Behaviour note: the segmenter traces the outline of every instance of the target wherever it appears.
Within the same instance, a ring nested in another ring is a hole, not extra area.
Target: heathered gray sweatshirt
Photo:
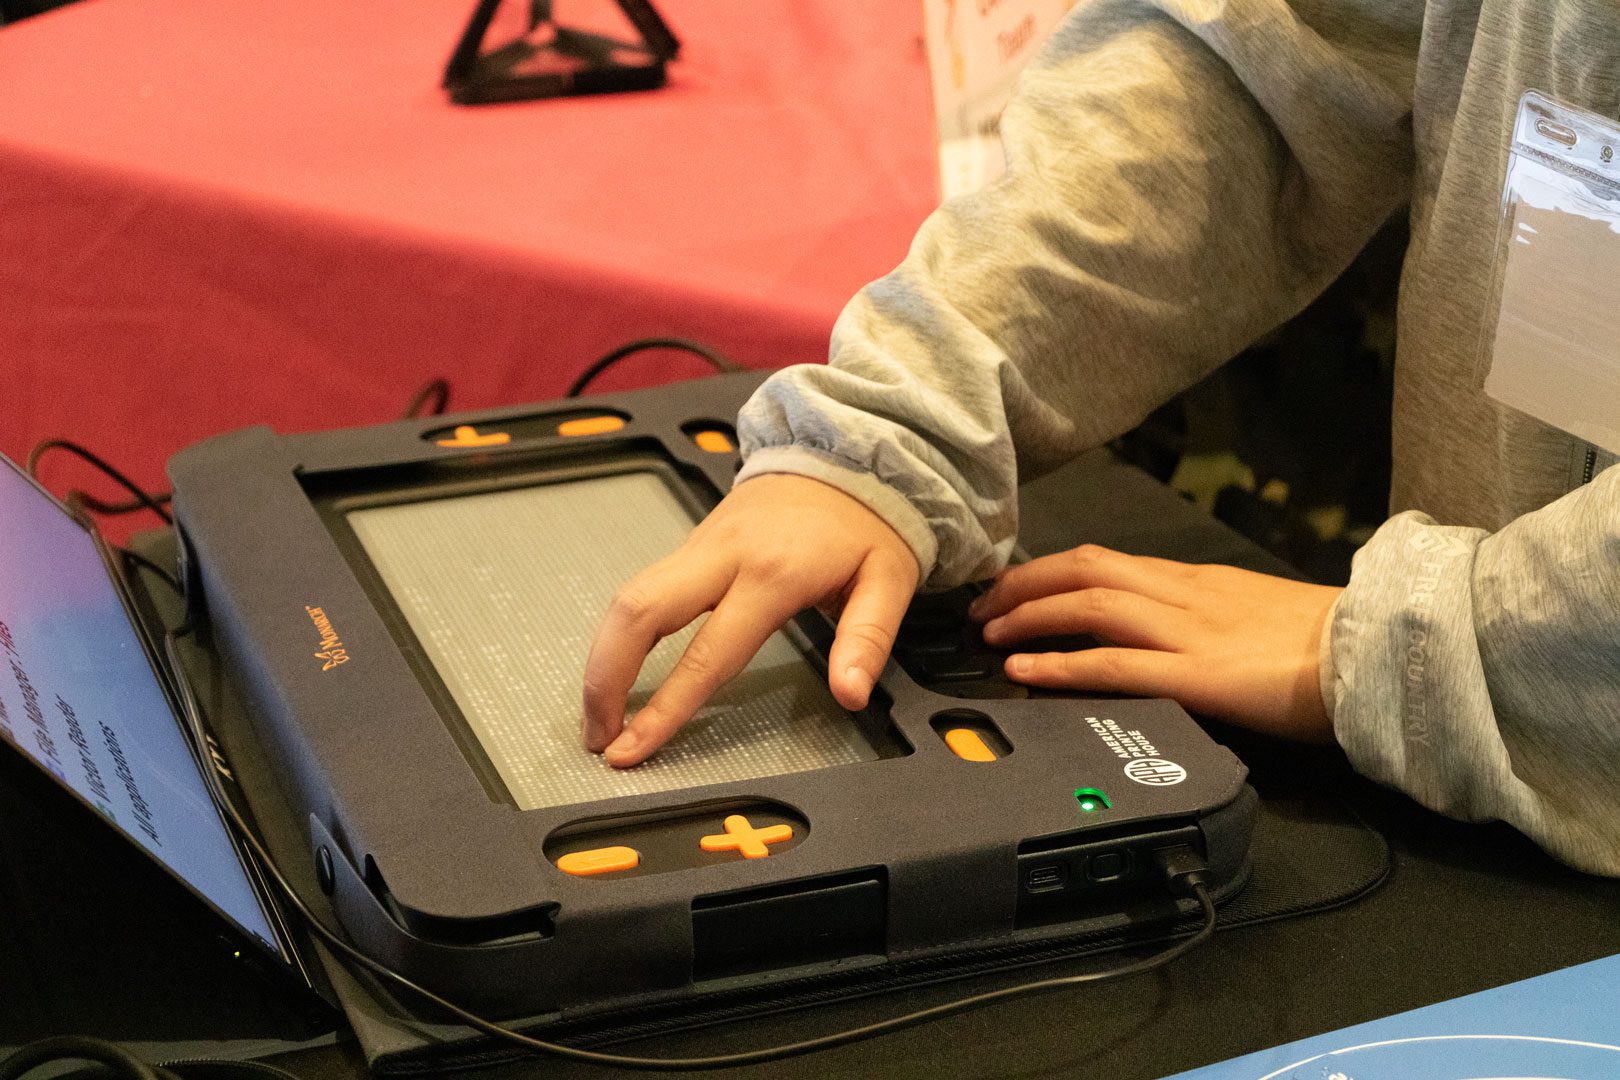
[[[874,509],[908,541],[935,587],[987,575],[1002,566],[1016,538],[1016,484],[1116,436],[1316,297],[1390,215],[1409,203],[1412,238],[1402,279],[1395,402],[1393,516],[1359,555],[1324,641],[1324,694],[1339,740],[1357,768],[1456,818],[1506,820],[1575,867],[1620,875],[1620,468],[1582,443],[1483,396],[1476,360],[1492,274],[1499,200],[1517,99],[1530,87],[1611,118],[1620,104],[1620,14],[1611,0],[1299,0],[1082,0],[1027,72],[1002,124],[1009,172],[991,188],[946,204],[926,221],[902,265],[854,297],[835,327],[830,364],[789,368],[767,382],[742,413],[743,478],[790,471],[831,483]]]

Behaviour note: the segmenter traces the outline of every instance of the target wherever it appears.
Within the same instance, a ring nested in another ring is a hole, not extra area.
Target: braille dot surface
[[[877,756],[793,642],[782,632],[655,757],[632,770],[615,770],[581,744],[581,675],[595,629],[617,588],[639,571],[678,548],[694,522],[656,472],[642,471],[353,511],[347,520],[519,808],[530,809],[791,773],[872,759]],[[702,620],[663,641],[649,657],[631,695],[629,716],[667,676]]]

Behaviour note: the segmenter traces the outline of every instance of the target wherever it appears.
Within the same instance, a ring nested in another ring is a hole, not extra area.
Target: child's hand
[[[1035,686],[1172,698],[1191,710],[1271,733],[1304,740],[1327,741],[1333,737],[1318,685],[1319,650],[1326,617],[1341,589],[1307,584],[1219,565],[1193,565],[1129,555],[1090,545],[1009,569],[970,609],[989,644],[1004,648],[1027,638],[1074,633],[1095,634],[1115,646],[1070,653],[1014,654],[1005,663],[1009,678]]]
[[[829,686],[845,709],[864,708],[919,581],[919,565],[909,546],[884,521],[852,497],[817,481],[793,475],[764,475],[741,484],[702,521],[680,549],[641,573],[619,592],[598,629],[584,670],[584,744],[616,767],[638,764],[665,743],[717,689],[741,671],[773,632],[806,607],[826,604],[842,610],[829,660]],[[666,681],[627,725],[623,722],[627,697],[648,654],[661,638],[678,631],[707,611],[711,613]]]

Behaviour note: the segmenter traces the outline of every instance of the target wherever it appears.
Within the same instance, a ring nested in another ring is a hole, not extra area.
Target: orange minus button
[[[622,417],[611,415],[589,416],[566,421],[560,424],[556,430],[559,435],[567,437],[575,437],[604,434],[619,431],[625,427],[625,421]]]
[[[565,854],[556,860],[557,869],[576,876],[589,876],[631,869],[639,866],[639,852],[627,846],[615,846]]]
[[[944,732],[944,738],[949,748],[961,759],[976,762],[986,762],[998,760],[996,755],[978,732],[968,728],[955,728]]]

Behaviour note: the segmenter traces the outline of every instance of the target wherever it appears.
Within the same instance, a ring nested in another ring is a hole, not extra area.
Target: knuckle
[[[874,652],[887,655],[893,646],[895,638],[893,633],[874,623],[862,622],[846,627],[840,627],[839,636],[858,646],[864,647]]]
[[[1121,598],[1118,593],[1107,589],[1094,588],[1085,590],[1077,594],[1075,602],[1078,609],[1084,615],[1096,617],[1104,616],[1118,611],[1121,605]]]
[[[613,598],[610,605],[610,613],[615,617],[628,623],[638,625],[647,622],[652,615],[654,609],[651,597],[642,586],[632,583],[623,587]]]
[[[598,701],[606,695],[606,687],[600,678],[587,670],[583,680],[583,695],[586,701]]]
[[[1128,673],[1125,653],[1115,650],[1099,650],[1086,657],[1082,654],[1070,654],[1070,668],[1078,668],[1088,661],[1095,674],[1104,681],[1112,684],[1123,680]]]
[[[779,551],[758,552],[750,556],[745,565],[744,570],[749,578],[767,586],[782,586],[791,581],[795,575],[793,561],[786,552]]]
[[[1101,560],[1106,555],[1106,549],[1096,544],[1087,543],[1074,548],[1071,552],[1071,560],[1077,565],[1084,566],[1094,564]]]
[[[921,567],[917,557],[905,543],[897,539],[897,546],[874,553],[877,564],[885,573],[895,577],[909,579],[913,584],[917,582],[921,571]]]
[[[636,714],[630,726],[637,734],[661,744],[681,726],[679,721],[672,718],[665,708],[663,703],[656,698],[651,700]]]
[[[712,676],[716,669],[716,658],[712,645],[698,638],[694,638],[677,661],[675,667],[676,672],[688,677],[703,680]]]
[[[623,706],[630,687],[641,667],[640,658],[620,657],[625,663],[612,662],[607,658],[593,656],[587,660],[581,677],[583,698],[588,707],[606,707],[614,704],[615,696],[619,705]]]

